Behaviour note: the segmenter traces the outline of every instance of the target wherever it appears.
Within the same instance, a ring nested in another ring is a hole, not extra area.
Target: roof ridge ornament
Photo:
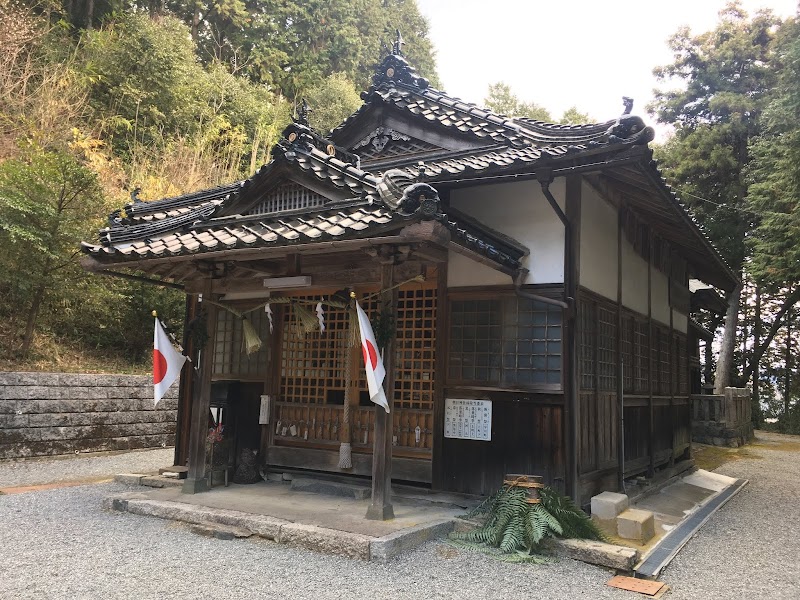
[[[623,112],[601,137],[601,143],[614,144],[639,145],[646,145],[655,138],[655,132],[652,127],[646,126],[642,118],[636,115],[630,114],[632,110],[634,101],[632,97],[623,96]]]
[[[382,85],[402,84],[423,90],[428,88],[430,84],[426,78],[419,76],[403,55],[402,48],[406,43],[403,39],[399,29],[396,29],[396,38],[390,51],[385,43],[382,43],[383,48],[389,52],[376,67],[372,80],[372,86],[365,92],[361,93],[362,99],[366,100],[369,95]]]

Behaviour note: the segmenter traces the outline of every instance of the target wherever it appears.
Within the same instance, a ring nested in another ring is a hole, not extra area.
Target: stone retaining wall
[[[753,439],[754,432],[751,417],[751,395],[748,389],[727,387],[724,395],[692,395],[692,438],[695,442],[719,446],[737,447],[745,444]]]
[[[153,385],[151,376],[42,373],[0,373],[0,459],[160,447],[174,445],[175,438],[178,384],[174,384],[157,408],[153,408]]]

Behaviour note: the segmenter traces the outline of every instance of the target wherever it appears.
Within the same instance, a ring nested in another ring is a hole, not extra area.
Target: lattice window
[[[596,385],[595,345],[596,343],[596,321],[594,317],[595,304],[591,302],[585,301],[581,303],[580,316],[580,341],[579,352],[581,389],[586,390],[594,390]]]
[[[291,307],[285,304],[281,344],[281,401],[312,404],[343,404],[345,395],[345,372],[348,367],[349,348],[345,347],[349,333],[349,318],[346,310],[327,307],[325,309],[326,332],[317,331],[306,334]],[[308,308],[313,311],[314,307],[313,301],[319,297],[309,298]]]
[[[248,355],[244,347],[243,324],[242,320],[228,311],[220,309],[217,314],[213,367],[213,373],[216,378],[223,378],[227,376],[235,376],[235,378],[245,378],[265,375],[267,366],[267,349],[269,341],[269,329],[267,317],[262,311],[255,311],[247,313],[247,317],[262,341],[262,347],[256,352]]]
[[[616,391],[616,316],[614,312],[598,305],[597,312],[598,334],[597,338],[598,348],[598,361],[599,389],[605,391]]]
[[[246,213],[248,215],[263,215],[280,213],[322,206],[326,201],[325,197],[294,182],[289,182],[279,186]]]
[[[689,392],[688,369],[687,340],[685,336],[677,335],[676,338],[678,377],[678,388],[677,393],[682,396],[686,396]]]
[[[623,391],[626,393],[634,393],[634,379],[635,368],[633,354],[633,342],[635,326],[635,320],[630,315],[623,315],[622,320],[621,345],[621,349],[623,381]]]
[[[394,404],[399,408],[432,409],[434,400],[434,374],[437,292],[436,288],[399,290],[395,318],[396,330],[395,353],[395,387]]]
[[[634,320],[634,341],[633,345],[634,359],[633,371],[634,379],[634,392],[640,394],[649,392],[649,358],[648,354],[649,350],[649,326],[647,322]]]
[[[672,395],[671,384],[670,357],[671,342],[670,337],[666,329],[659,328],[658,337],[658,345],[653,347],[658,353],[658,369],[659,373],[658,380],[658,393],[663,396]]]
[[[454,382],[514,387],[561,386],[562,352],[562,315],[560,309],[546,304],[516,297],[492,300],[454,300],[451,305],[451,341],[448,376]]]

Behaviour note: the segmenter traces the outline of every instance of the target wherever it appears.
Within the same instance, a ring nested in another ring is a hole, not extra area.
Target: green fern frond
[[[540,490],[541,505],[560,522],[563,530],[561,537],[572,538],[590,539],[600,541],[608,541],[607,536],[570,498],[562,495],[551,488],[546,487]]]
[[[532,506],[532,510],[540,520],[545,524],[548,529],[558,536],[563,535],[563,530],[561,525],[557,519],[545,508],[540,503]]]

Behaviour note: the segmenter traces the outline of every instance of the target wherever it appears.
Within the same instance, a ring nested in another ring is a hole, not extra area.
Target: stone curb
[[[370,544],[370,560],[377,561],[385,561],[398,556],[403,553],[414,549],[428,541],[444,537],[454,530],[454,520],[445,519],[409,528],[378,538],[373,538]]]
[[[257,536],[281,543],[325,553],[364,560],[385,561],[417,547],[427,541],[441,537],[453,530],[453,520],[441,520],[399,531],[379,538],[289,521],[273,517],[230,510],[196,506],[177,502],[149,500],[142,493],[135,492],[103,499],[104,509],[183,522],[203,527],[215,524],[248,531]],[[128,477],[137,477],[134,473]]]
[[[597,541],[577,539],[553,539],[549,544],[554,553],[558,556],[562,557],[611,568],[622,571],[632,571],[639,558],[639,553],[636,549]]]

